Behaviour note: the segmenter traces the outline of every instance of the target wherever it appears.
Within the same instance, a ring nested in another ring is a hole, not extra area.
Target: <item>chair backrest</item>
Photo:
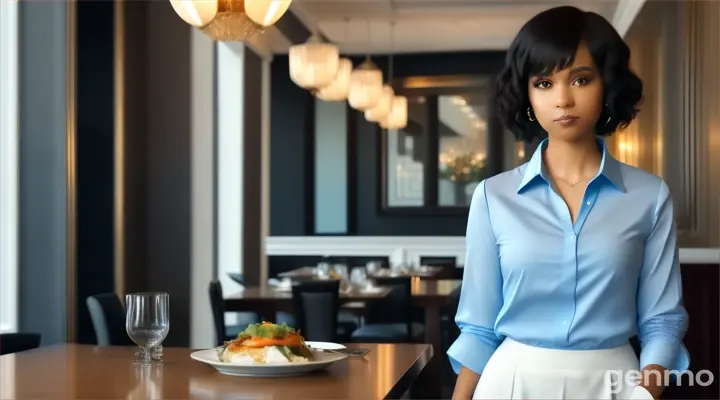
[[[221,346],[226,339],[226,328],[224,316],[225,312],[223,293],[222,286],[218,280],[212,280],[209,285],[209,294],[213,319],[216,335],[216,345]]]
[[[41,339],[41,335],[37,333],[4,333],[0,335],[0,355],[10,354],[38,348],[40,345]]]
[[[304,338],[311,341],[336,341],[337,326],[340,302],[339,301],[339,280],[329,280],[327,281],[313,281],[303,282],[293,286],[292,291],[296,328],[300,330]]]
[[[240,273],[235,273],[229,272],[231,273],[227,273],[227,276],[235,282],[244,287],[248,286],[247,285],[244,278],[244,275]]]
[[[86,302],[96,335],[97,344],[101,346],[129,346],[134,344],[127,334],[126,327],[126,312],[120,300],[116,294],[112,293],[107,293],[90,296],[87,298]]]
[[[406,323],[408,331],[410,334],[413,317],[411,282],[411,277],[402,277],[381,277],[375,278],[377,286],[387,286],[391,287],[390,293],[385,297],[379,300],[375,300],[367,303],[367,315],[366,320],[370,323]]]

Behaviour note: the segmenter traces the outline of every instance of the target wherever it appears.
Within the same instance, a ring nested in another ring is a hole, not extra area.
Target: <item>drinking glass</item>
[[[352,285],[356,287],[361,289],[367,286],[368,280],[366,269],[365,267],[356,267],[352,269],[350,279]]]
[[[160,359],[154,350],[159,348],[169,331],[169,297],[168,293],[150,292],[148,293],[135,293],[126,295],[126,305],[127,309],[126,320],[126,331],[131,340],[140,347],[141,351],[137,353],[134,362],[135,364],[151,365],[153,358]]]
[[[317,264],[316,273],[316,275],[321,279],[325,279],[329,277],[331,267],[329,263],[325,262],[321,262]]]
[[[333,266],[333,270],[339,279],[346,281],[348,281],[349,278],[348,273],[348,266],[345,264],[338,263]]]
[[[381,267],[382,267],[380,262],[376,261],[371,261],[366,263],[366,269],[367,275],[372,276],[380,272]]]

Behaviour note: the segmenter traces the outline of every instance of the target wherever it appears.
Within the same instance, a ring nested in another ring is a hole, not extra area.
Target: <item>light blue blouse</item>
[[[688,325],[688,315],[682,304],[682,292],[672,197],[667,184],[656,176],[618,161],[609,154],[603,140],[599,138],[598,143],[604,154],[598,175],[588,184],[577,221],[573,224],[566,204],[552,188],[542,160],[542,151],[547,145],[547,140],[540,145],[528,163],[483,181],[476,187],[470,207],[466,236],[466,259],[459,306],[455,319],[462,333],[447,352],[456,374],[462,365],[480,374],[492,355],[505,337],[534,346],[563,349],[602,349],[627,344],[630,337],[637,334],[641,342],[640,368],[655,363],[673,371],[685,371],[689,365],[689,355],[682,341]]]

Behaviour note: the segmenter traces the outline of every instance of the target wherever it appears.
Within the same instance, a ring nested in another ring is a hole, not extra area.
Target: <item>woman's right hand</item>
[[[480,375],[465,367],[462,367],[457,378],[455,388],[453,393],[452,400],[471,400],[480,378]]]

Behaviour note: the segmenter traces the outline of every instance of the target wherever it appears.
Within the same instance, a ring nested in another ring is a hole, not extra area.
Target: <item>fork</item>
[[[365,348],[352,348],[330,349],[325,349],[311,348],[311,350],[319,351],[323,352],[336,353],[342,354],[350,356],[357,356],[362,357],[369,353],[369,349]]]

